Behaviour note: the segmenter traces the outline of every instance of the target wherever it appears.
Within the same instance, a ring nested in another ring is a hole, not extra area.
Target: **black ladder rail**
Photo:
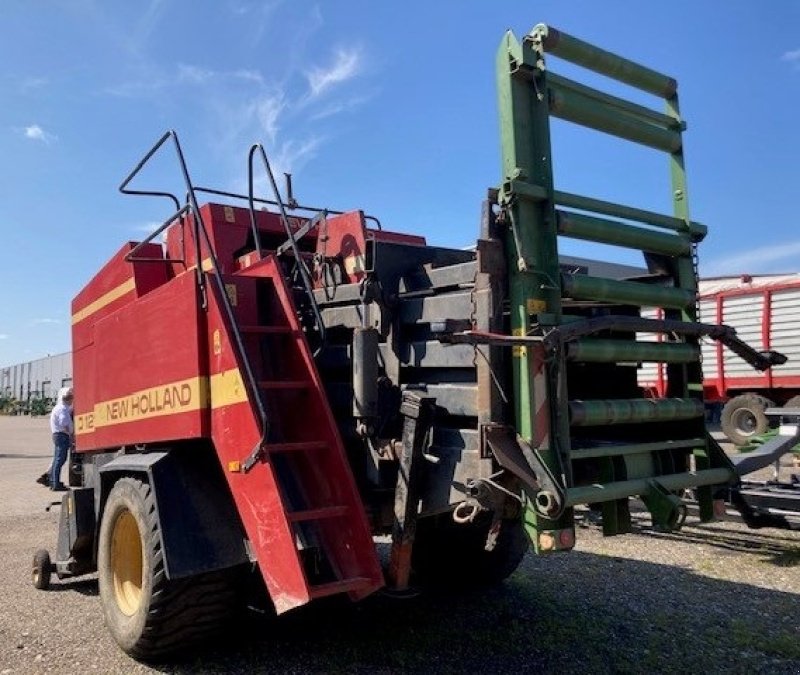
[[[314,352],[315,357],[325,343],[325,327],[313,290],[313,285],[308,270],[305,265],[294,233],[288,220],[288,216],[269,161],[262,144],[253,144],[248,154],[248,184],[249,192],[248,197],[251,222],[254,232],[255,244],[260,252],[260,241],[255,220],[253,166],[255,154],[259,153],[275,197],[275,202],[279,209],[282,223],[287,235],[287,239],[296,261],[304,289],[313,312],[315,322],[320,338],[320,345]]]

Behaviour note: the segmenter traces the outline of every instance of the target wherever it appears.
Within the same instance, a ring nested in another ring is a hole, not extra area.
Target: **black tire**
[[[32,578],[34,587],[40,590],[48,590],[53,569],[49,553],[46,549],[41,549],[36,551],[33,561]]]
[[[219,632],[239,606],[234,570],[207,573],[170,581],[166,575],[155,501],[150,485],[135,478],[128,477],[119,479],[109,494],[102,517],[98,545],[98,573],[100,597],[106,624],[114,639],[125,652],[140,660],[155,661],[176,655]]]
[[[512,574],[520,564],[530,543],[520,520],[503,520],[495,547],[491,552],[484,549],[492,518],[487,514],[470,524],[459,524],[454,522],[450,513],[420,519],[413,547],[412,566],[415,582],[421,586],[434,587],[465,588],[497,584]]]
[[[737,445],[744,445],[757,436],[765,432],[770,425],[764,412],[767,408],[774,407],[774,403],[768,399],[760,395],[749,393],[737,396],[729,400],[724,406],[721,417],[721,429],[732,442]]]
[[[785,404],[781,407],[786,408],[800,408],[800,395],[795,395],[787,400]]]

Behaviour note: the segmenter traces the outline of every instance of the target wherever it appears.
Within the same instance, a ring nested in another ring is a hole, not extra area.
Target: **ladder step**
[[[329,447],[327,442],[323,441],[307,441],[305,442],[288,442],[267,444],[263,448],[268,452],[278,453],[289,452],[303,452],[319,450],[323,450]]]
[[[574,448],[569,451],[570,460],[578,460],[603,457],[615,457],[670,450],[700,448],[704,448],[706,443],[705,438],[691,438],[680,440],[673,440],[658,442],[623,445],[601,445],[584,448]]]
[[[604,339],[582,339],[566,344],[566,357],[567,361],[584,362],[650,362],[673,363],[689,363],[700,360],[700,346],[687,343],[676,343],[645,341],[631,341]]]
[[[292,522],[301,522],[340,517],[347,514],[350,509],[346,506],[331,506],[287,513],[288,519]]]
[[[339,593],[343,593],[362,589],[371,585],[373,581],[366,577],[355,577],[347,579],[323,584],[310,586],[309,591],[310,598],[320,598]]]
[[[243,325],[239,327],[242,333],[253,334],[287,334],[293,332],[291,327],[287,326],[274,326],[252,325]]]
[[[285,380],[283,381],[280,380],[276,381],[258,381],[258,385],[260,389],[269,390],[277,390],[304,389],[311,386],[311,382],[306,380]]]
[[[571,426],[602,426],[606,425],[683,420],[704,416],[703,402],[699,399],[667,398],[663,399],[624,399],[602,400],[569,400],[569,414]]]
[[[693,304],[696,296],[688,289],[672,287],[654,286],[642,283],[581,275],[561,274],[563,295],[576,300],[585,300],[607,302],[614,304],[628,304],[638,306],[683,309]]]

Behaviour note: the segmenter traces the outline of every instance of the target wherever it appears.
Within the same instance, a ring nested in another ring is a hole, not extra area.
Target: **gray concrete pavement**
[[[36,483],[35,479],[51,465],[53,449],[48,419],[46,417],[34,418],[23,416],[0,416],[0,514],[5,516],[30,515],[43,512],[49,502],[59,500],[61,496]],[[62,472],[62,479],[66,481],[66,465]]]

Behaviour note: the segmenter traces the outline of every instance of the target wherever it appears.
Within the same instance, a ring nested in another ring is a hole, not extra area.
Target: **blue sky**
[[[178,130],[195,183],[240,191],[245,184],[246,151],[252,142],[263,141],[280,169],[294,171],[296,197],[307,203],[341,209],[360,208],[379,217],[388,229],[423,233],[435,244],[464,246],[474,242],[484,189],[500,181],[494,69],[495,52],[506,28],[521,36],[541,21],[677,77],[682,108],[689,126],[685,141],[692,217],[709,225],[711,232],[701,248],[701,271],[706,274],[800,271],[800,240],[796,211],[800,149],[800,3],[778,0],[768,3],[673,0],[669,3],[575,1],[503,2],[359,2],[254,0],[103,2],[99,0],[56,0],[46,3],[6,0],[0,4],[0,86],[4,93],[0,124],[0,366],[68,350],[70,299],[125,241],[139,239],[167,214],[165,202],[119,195],[117,185],[165,129]],[[670,210],[667,159],[659,153],[556,122],[553,129],[557,188],[663,211]],[[172,157],[155,164],[138,185],[181,191]],[[593,248],[566,241],[563,251],[592,258]],[[638,263],[634,254],[614,248],[611,257],[619,262]],[[658,102],[609,85],[609,90],[658,107]],[[553,58],[551,69],[567,71]]]

